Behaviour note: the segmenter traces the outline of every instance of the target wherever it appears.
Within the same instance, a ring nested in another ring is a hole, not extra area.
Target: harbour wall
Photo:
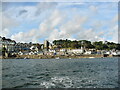
[[[90,54],[92,55],[73,55],[75,56],[65,55],[66,56],[58,55],[53,56],[51,55],[20,55],[15,58],[24,58],[37,59],[51,59],[58,58],[58,57],[62,59],[68,58],[72,58],[70,59],[75,58],[99,58],[106,57],[103,55],[99,54],[101,55],[96,55],[92,54],[94,55]],[[111,56],[106,56],[107,57],[113,57]]]

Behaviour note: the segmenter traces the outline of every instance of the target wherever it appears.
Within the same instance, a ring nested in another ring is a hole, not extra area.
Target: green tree
[[[117,44],[116,47],[117,50],[120,50],[120,44]]]
[[[95,49],[99,50],[103,50],[103,42],[101,41],[97,42],[93,42],[93,44],[95,48]]]
[[[80,46],[77,41],[73,41],[72,43],[71,41],[70,47],[73,48],[80,48]]]
[[[105,49],[109,49],[108,45],[107,44],[103,44],[102,47],[102,49],[107,50]]]
[[[111,42],[105,41],[105,43],[102,42],[104,41],[96,41],[92,43],[90,42],[92,41],[82,40],[77,41],[77,40],[72,41],[67,39],[65,40],[59,39],[61,40],[54,40],[53,43],[55,45],[57,45],[61,47],[62,48],[81,48],[81,46],[86,48],[89,49],[94,48],[98,50],[109,50],[116,49],[120,50],[120,44],[118,44]]]

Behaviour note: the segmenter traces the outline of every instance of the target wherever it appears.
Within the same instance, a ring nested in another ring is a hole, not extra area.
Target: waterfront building
[[[85,53],[84,52],[84,50],[82,49],[70,49],[72,50],[67,50],[68,53],[81,54]]]
[[[30,50],[35,51],[37,51],[38,53],[39,50],[37,46],[32,46],[31,45]]]
[[[57,51],[53,49],[49,49],[49,52],[51,52],[55,53]]]
[[[87,51],[83,54],[92,54],[92,51]]]
[[[15,46],[15,51],[17,52],[22,51],[26,51],[24,50],[29,51],[30,51],[30,46],[32,45],[25,43],[17,43]]]
[[[11,54],[11,53],[15,51],[15,46],[16,42],[14,40],[8,39],[4,37],[0,37],[0,49],[2,50],[4,47],[4,51],[2,52],[4,57],[5,55],[6,57]]]

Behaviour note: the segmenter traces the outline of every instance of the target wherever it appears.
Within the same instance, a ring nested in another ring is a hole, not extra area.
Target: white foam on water
[[[65,86],[63,87],[66,88],[71,88],[73,86],[72,81],[68,76],[62,77],[58,76],[60,77],[55,77],[51,78],[51,80],[46,82],[46,81],[41,83],[41,85],[45,87],[46,88],[55,87],[59,87],[59,85]]]
[[[41,86],[44,86],[46,88],[50,88],[51,86],[55,86],[55,84],[51,82],[43,82],[42,81]]]

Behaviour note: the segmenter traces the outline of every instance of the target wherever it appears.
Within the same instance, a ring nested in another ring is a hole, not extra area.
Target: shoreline
[[[115,57],[111,55],[104,56],[106,55],[99,54],[101,55],[97,54],[91,54],[89,55],[73,55],[75,56],[67,55],[54,55],[56,56],[48,55],[18,55],[15,57],[4,57],[0,56],[0,59],[71,59],[84,58],[98,58],[111,57]],[[116,55],[116,57],[117,57],[117,56]]]

